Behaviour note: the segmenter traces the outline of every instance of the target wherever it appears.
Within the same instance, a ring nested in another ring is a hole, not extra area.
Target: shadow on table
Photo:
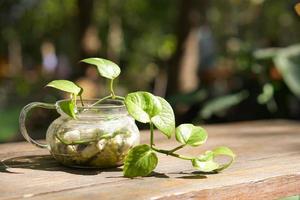
[[[171,176],[173,178],[186,179],[205,179],[208,177],[205,175],[214,174],[216,173],[206,173],[194,171],[195,172],[178,172],[168,173],[175,176]],[[160,173],[153,171],[149,176],[149,177],[164,178],[170,178],[170,176],[164,173]]]
[[[206,179],[208,174],[209,175],[217,174],[217,172],[206,172],[195,171],[191,172],[181,172],[177,174],[179,174],[183,175],[176,178],[191,179]]]
[[[0,173],[19,173],[14,171],[10,169],[17,168],[30,169],[34,170],[53,171],[60,171],[73,174],[82,175],[95,175],[99,174],[103,172],[122,172],[121,168],[96,169],[89,168],[85,169],[66,167],[57,162],[51,155],[34,155],[30,156],[21,156],[2,160],[0,164]],[[196,171],[194,172],[173,172],[171,177],[164,173],[159,173],[154,171],[147,177],[164,178],[169,178],[194,179],[203,179],[208,178],[205,176],[212,173],[200,173]],[[117,174],[117,176],[110,176],[105,178],[120,178],[124,176]]]
[[[0,164],[0,173],[17,173],[19,172],[14,172],[9,169],[16,168],[31,169],[35,170],[52,171],[62,171],[68,173],[82,175],[96,175],[101,173],[102,172],[118,172],[123,170],[119,168],[101,169],[102,170],[87,168],[88,169],[81,168],[83,169],[76,168],[66,167],[60,164],[50,155],[34,155],[32,156],[23,156],[6,159],[2,160]]]
[[[195,172],[189,173],[185,173],[181,172],[175,173],[169,173],[173,175],[171,176],[170,176],[164,173],[161,173],[153,171],[150,175],[146,176],[147,177],[164,178],[168,178],[191,179],[203,179],[207,178],[207,173],[203,174],[204,173],[193,173]],[[110,176],[106,178],[120,178],[124,176],[122,176]],[[144,177],[136,177],[132,179],[142,179],[146,177]]]

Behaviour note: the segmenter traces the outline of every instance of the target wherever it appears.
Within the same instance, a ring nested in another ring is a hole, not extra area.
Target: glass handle
[[[28,133],[25,124],[27,115],[30,110],[36,107],[38,107],[48,109],[54,109],[56,108],[54,104],[43,103],[39,102],[32,102],[24,107],[21,111],[19,118],[19,123],[20,131],[25,139],[30,143],[35,145],[38,147],[43,148],[47,148],[48,146],[47,144],[43,144],[36,141],[31,138]]]

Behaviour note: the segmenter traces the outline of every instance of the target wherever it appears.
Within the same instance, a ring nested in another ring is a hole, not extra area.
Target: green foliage
[[[248,97],[248,92],[246,91],[241,91],[241,92],[234,94],[227,95],[215,98],[216,99],[211,100],[203,106],[203,108],[200,113],[201,118],[205,119],[210,118],[213,114],[217,114],[228,109],[233,106],[237,105],[238,104]]]
[[[254,57],[259,63],[258,68],[260,68],[260,72],[257,73],[262,76],[262,72],[267,73],[271,70],[276,72],[277,71],[280,73],[280,76],[276,75],[275,80],[271,77],[269,81],[262,86],[262,93],[258,95],[257,100],[258,104],[265,104],[270,112],[273,113],[279,110],[277,105],[283,106],[283,107],[288,105],[281,105],[281,101],[277,103],[278,97],[275,101],[275,92],[281,92],[279,88],[275,86],[278,85],[278,80],[283,81],[291,92],[297,97],[300,98],[300,91],[299,87],[300,83],[300,71],[299,67],[300,61],[299,57],[300,55],[300,44],[294,45],[284,48],[267,48],[254,51]],[[266,68],[269,64],[272,68]],[[275,66],[277,70],[274,69],[273,66]],[[264,79],[266,79],[266,75],[264,75]]]
[[[110,79],[114,79],[119,76],[119,75],[121,71],[118,65],[111,61],[101,58],[88,58],[80,61],[86,63],[93,65],[96,65],[98,71],[101,76]]]
[[[153,135],[153,124],[163,133],[170,138],[174,130],[175,124],[175,120],[173,110],[167,101],[160,97],[158,97],[146,92],[135,92],[127,95],[125,99],[125,104],[130,115],[134,117],[137,121],[150,124],[150,146],[144,145],[139,146],[131,150],[125,160],[125,165],[123,170],[125,176],[129,177],[144,176],[150,174],[157,164],[157,156],[152,152],[157,152],[176,157],[182,159],[191,161],[193,166],[198,170],[207,172],[216,171],[221,171],[231,165],[234,160],[235,155],[233,153],[228,147],[219,147],[199,157],[187,157],[174,152],[187,145],[194,146],[198,146],[206,142],[207,134],[203,128],[195,126],[191,124],[182,124],[176,128],[176,140],[181,143],[181,145],[170,150],[160,149],[154,146]],[[213,160],[214,158],[220,155],[228,156],[231,158],[230,162],[223,164],[219,164]]]
[[[218,156],[226,156],[230,158],[230,161],[225,164],[220,164],[217,170],[215,171],[220,171],[225,169],[229,167],[233,162],[234,161],[236,156],[230,148],[223,146],[219,147],[218,147],[213,150],[213,157],[216,158]]]
[[[82,93],[83,89],[75,84],[75,83],[72,82],[67,80],[56,80],[52,81],[45,86],[47,87],[51,87],[67,92],[72,94],[79,95]]]
[[[274,58],[277,54],[279,50],[279,48],[268,48],[266,49],[262,49],[256,50],[253,54],[254,58],[258,60],[268,60]]]
[[[178,103],[188,105],[192,105],[196,103],[202,102],[205,98],[206,99],[208,95],[206,90],[205,89],[201,89],[190,93],[184,94],[178,94],[170,97],[168,100],[169,101],[171,105],[177,104]]]
[[[155,116],[161,112],[162,108],[162,106],[158,98],[157,98],[153,95],[151,93],[145,92],[135,92],[128,94],[125,98],[125,104],[128,111],[131,116],[136,120],[143,123],[147,123],[151,121],[151,118]]]
[[[275,64],[275,65],[282,75],[285,82],[289,89],[299,98],[300,98],[300,66],[299,68],[300,62],[300,45],[296,45],[281,49],[273,59]]]
[[[111,95],[114,99],[116,97],[115,94],[113,86],[113,80],[118,77],[121,71],[118,65],[113,62],[112,61],[101,58],[88,58],[80,61],[89,64],[98,66],[97,67],[97,69],[100,75],[101,76],[105,78],[110,79],[110,87]]]
[[[209,151],[205,152],[205,154],[193,159],[192,160],[192,165],[197,169],[204,172],[209,172],[213,171],[217,172],[225,169],[231,165],[235,158],[235,154],[232,151],[232,150],[227,147],[219,147],[211,151]],[[213,160],[218,156],[226,156],[230,158],[230,161],[224,164],[219,164]]]
[[[257,102],[260,104],[266,104],[267,107],[270,112],[273,113],[276,111],[277,111],[277,105],[274,99],[274,87],[271,83],[267,83],[263,86],[263,90],[262,92],[257,98]]]
[[[274,86],[273,88],[272,84],[268,83],[264,85],[263,88],[263,92],[257,97],[257,101],[261,104],[265,104],[270,101],[273,97],[274,93]]]
[[[146,176],[150,174],[156,167],[158,162],[158,159],[154,151],[147,145],[139,145],[130,150],[125,160],[123,171],[124,176],[127,177]]]
[[[1,35],[0,44],[3,55],[7,55],[7,47],[10,41],[20,40],[22,51],[26,52],[26,60],[39,61],[41,43],[48,41],[54,44],[56,52],[68,59],[71,64],[75,63],[76,56],[80,55],[85,40],[78,40],[78,35],[91,36],[82,34],[85,30],[78,29],[76,22],[81,16],[83,21],[88,20],[93,22],[90,27],[95,28],[96,32],[91,38],[95,37],[101,41],[101,46],[96,54],[110,56],[122,63],[126,63],[123,90],[137,89],[148,90],[150,84],[157,73],[157,68],[164,68],[166,64],[180,45],[181,38],[178,38],[176,30],[188,31],[186,26],[181,22],[183,18],[178,17],[181,12],[180,1],[167,0],[163,1],[146,1],[140,2],[135,0],[123,1],[95,1],[92,7],[87,7],[85,12],[77,12],[86,6],[79,6],[82,1],[68,0],[45,0],[43,1],[3,1],[1,12],[3,16],[0,23]],[[298,18],[291,8],[293,1],[246,1],[242,3],[238,1],[221,2],[216,0],[212,0],[208,5],[196,1],[192,2],[190,7],[195,8],[195,16],[200,16],[198,7],[206,17],[218,50],[217,60],[224,58],[238,68],[245,63],[246,57],[241,62],[237,62],[236,55],[231,55],[230,46],[235,46],[238,52],[246,46],[252,50],[262,46],[283,46],[298,42],[299,29]],[[111,46],[110,42],[112,37],[116,32],[121,32],[117,38],[120,44],[116,49],[116,57],[110,54]],[[233,79],[233,84],[239,78],[238,83],[243,85],[244,80],[239,74]],[[136,80],[140,75],[142,71],[145,78],[140,78],[138,82]],[[231,39],[235,39],[235,45],[229,45]],[[120,24],[120,31],[112,31]],[[193,98],[187,98],[186,101],[193,101]],[[279,23],[269,23],[274,20]],[[83,17],[80,13],[90,17]],[[288,32],[290,37],[285,37]],[[265,74],[259,74],[260,78]],[[75,71],[78,68],[74,66]]]
[[[72,100],[65,100],[67,101],[62,101],[59,103],[59,107],[61,110],[63,112],[69,116],[74,119],[76,119],[76,115],[75,112],[76,106],[74,101]]]
[[[151,121],[156,127],[157,128],[169,138],[170,138],[173,133],[174,133],[175,127],[175,118],[173,110],[169,103],[164,99],[160,97],[157,97],[161,104],[162,108],[160,112],[158,114],[151,118]]]
[[[19,105],[15,105],[14,107],[8,107],[4,109],[0,109],[0,114],[1,118],[0,123],[0,142],[3,141],[11,140],[18,131],[18,118],[21,109]]]
[[[206,142],[207,138],[207,134],[205,130],[203,128],[194,126],[193,124],[182,124],[176,128],[176,140],[181,143],[185,145],[196,146],[198,146]]]
[[[138,121],[143,123],[147,123],[151,122],[163,133],[164,133],[169,139],[174,132],[175,128],[175,119],[173,110],[169,103],[164,99],[160,97],[157,97],[147,92],[135,92],[127,95],[125,99],[125,104],[130,115],[134,117]]]
[[[77,95],[81,97],[80,98],[82,101],[81,95],[83,91],[83,89],[72,82],[67,80],[54,80],[46,85],[46,87],[52,87],[66,92],[71,93],[72,99],[68,101],[64,101],[60,102],[58,106],[59,106],[62,112],[63,112],[74,119],[76,119],[75,111],[76,109],[76,99]]]
[[[213,160],[213,152],[211,151],[207,151],[203,156],[199,158],[195,158],[192,160],[191,160],[193,167],[197,169],[202,172],[210,172],[215,170],[218,169],[219,165],[215,162]]]
[[[228,167],[234,161],[234,155],[230,149],[226,147],[220,147],[208,152],[204,155],[196,158],[184,156],[174,152],[187,145],[194,146],[198,146],[206,142],[207,134],[203,128],[195,126],[191,124],[183,124],[176,128],[176,140],[181,143],[181,145],[171,150],[167,150],[156,148],[154,145],[154,126],[170,139],[175,130],[175,119],[173,110],[169,103],[164,99],[147,92],[141,91],[127,94],[125,98],[114,94],[112,84],[113,79],[119,75],[120,71],[118,71],[119,67],[115,64],[107,60],[98,58],[91,58],[81,61],[88,63],[97,65],[98,70],[101,76],[111,79],[111,86],[110,84],[111,95],[105,97],[99,100],[91,106],[93,106],[107,99],[116,98],[123,100],[129,114],[136,120],[143,123],[149,123],[150,127],[150,146],[144,144],[135,147],[131,149],[125,159],[123,171],[124,176],[127,177],[147,176],[154,170],[158,163],[158,159],[155,152],[157,152],[172,156],[186,160],[190,160],[195,168],[205,172],[212,171],[219,171]],[[52,82],[47,85],[73,94],[70,100],[60,102],[59,106],[61,110],[72,118],[76,119],[76,96],[81,94],[83,90],[79,90],[77,86],[71,82],[61,80]],[[233,159],[228,163],[224,165],[220,165],[212,160],[219,155],[224,155],[229,156]]]

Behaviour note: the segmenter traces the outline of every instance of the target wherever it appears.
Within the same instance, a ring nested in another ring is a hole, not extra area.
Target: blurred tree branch
[[[168,76],[167,95],[175,94],[179,92],[180,84],[180,73],[182,65],[183,56],[186,50],[185,48],[185,44],[191,31],[205,21],[205,13],[209,2],[206,0],[180,0],[178,4],[179,15],[178,16],[176,27],[177,47],[174,55],[170,58],[169,63]]]
[[[94,0],[77,0],[78,14],[77,19],[79,23],[78,24],[78,35],[79,47],[79,55],[80,59],[90,56],[88,52],[87,53],[83,45],[83,41],[86,33],[89,27],[91,26],[92,22]],[[72,75],[76,78],[80,77],[84,75],[87,68],[87,65],[81,65],[73,72],[76,73]]]

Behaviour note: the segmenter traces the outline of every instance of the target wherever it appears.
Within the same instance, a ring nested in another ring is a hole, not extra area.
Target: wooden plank
[[[208,143],[199,148],[188,148],[179,152],[185,154],[196,155],[205,150],[221,145],[230,146],[238,155],[237,159],[233,166],[220,174],[200,174],[193,170],[189,162],[162,155],[159,156],[160,162],[153,176],[133,179],[123,178],[121,169],[95,170],[81,170],[62,167],[51,158],[46,150],[42,150],[23,142],[0,145],[0,158],[3,162],[0,173],[0,199],[18,199],[22,197],[33,199],[162,199],[273,199],[300,194],[300,126],[297,122],[287,121],[258,121],[229,124],[205,126],[209,134]],[[162,134],[156,133],[156,145],[165,148],[170,148],[176,143],[168,141]],[[148,141],[148,133],[142,132],[142,144]]]

